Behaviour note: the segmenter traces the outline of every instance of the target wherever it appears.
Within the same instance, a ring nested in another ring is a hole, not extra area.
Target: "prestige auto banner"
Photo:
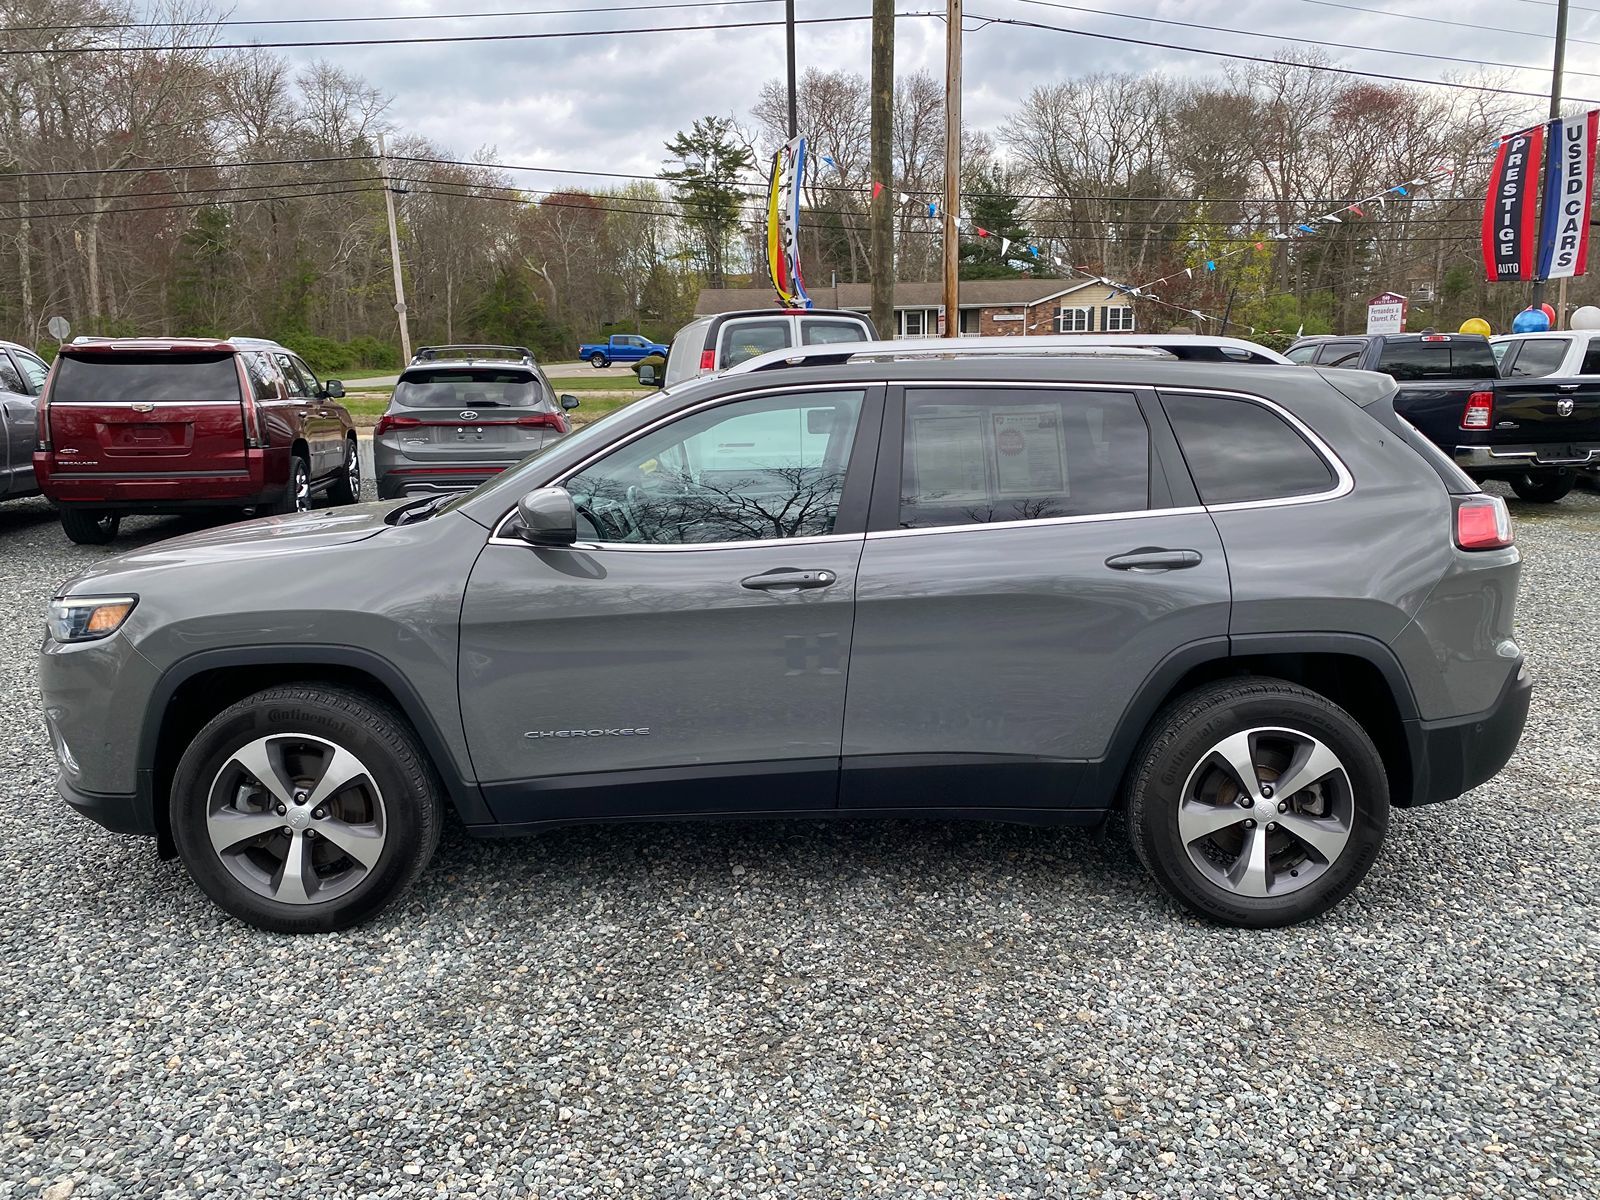
[[[1490,174],[1481,230],[1482,249],[1487,278],[1491,281],[1532,281],[1537,277],[1535,220],[1538,214],[1537,191],[1544,131],[1540,126],[1506,136],[1499,145]]]
[[[1548,124],[1548,151],[1540,232],[1539,273],[1544,279],[1580,276],[1586,272],[1589,219],[1594,178],[1598,109],[1581,115],[1553,120]]]

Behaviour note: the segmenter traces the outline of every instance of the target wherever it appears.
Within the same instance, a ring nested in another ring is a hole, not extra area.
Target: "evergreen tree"
[[[733,119],[710,116],[694,120],[691,131],[678,133],[666,146],[670,160],[678,164],[660,173],[669,183],[699,249],[708,286],[718,288],[725,286],[727,246],[737,225],[744,195],[739,186],[741,173],[753,167],[753,152],[733,139]]]
[[[1015,184],[1001,166],[979,167],[970,173],[964,188],[967,213],[974,228],[966,231],[967,237],[960,245],[960,279],[1012,278],[1028,273],[1010,265],[1009,259],[1024,260],[1033,235],[1024,225],[1022,213],[1023,201],[1016,193]],[[1002,253],[1002,238],[1014,243],[1009,254]],[[978,237],[976,228],[985,229],[987,236]]]

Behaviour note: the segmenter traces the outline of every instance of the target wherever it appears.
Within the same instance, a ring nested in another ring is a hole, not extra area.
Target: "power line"
[[[25,26],[0,26],[0,33],[27,33],[153,29],[164,29],[406,22],[535,16],[716,7],[732,7],[776,3],[780,0],[674,0],[668,3],[649,3],[485,12],[406,14],[342,17],[278,18],[111,22]]]
[[[376,161],[377,155],[337,155],[286,159],[250,160],[230,163],[221,161],[171,164],[148,164],[111,168],[81,168],[10,172],[0,173],[0,179],[59,177],[106,174],[134,174],[198,170],[308,165],[360,161]]]
[[[997,17],[968,11],[968,16],[992,24],[1056,32],[1074,36],[1167,50],[1183,53],[1258,63],[1294,69],[1461,90],[1525,97],[1541,100],[1548,98],[1546,93],[1502,88],[1486,85],[1450,82],[1361,70],[1324,64],[1314,64],[1288,61],[1261,56],[1181,45],[1100,32],[1069,28],[1018,18]],[[1600,100],[1580,97],[1568,97],[1570,101],[1600,105]]]
[[[589,38],[649,34],[705,32],[785,27],[786,21],[779,20],[731,22],[613,29],[386,38],[197,44],[191,46],[168,44],[81,46],[55,46],[0,49],[0,56],[27,54],[75,55],[115,53],[240,50],[294,48],[327,48],[394,45],[427,45],[487,42],[520,42],[581,37]],[[830,25],[871,21],[871,14],[850,16],[799,18],[796,23],[803,25]],[[896,13],[897,17],[931,17],[933,13]]]
[[[360,182],[375,183],[381,182],[376,174],[332,179],[307,180],[303,179],[265,183],[240,183],[210,187],[196,187],[155,191],[144,191],[103,194],[82,194],[66,196],[33,196],[26,198],[0,199],[0,205],[60,203],[88,201],[115,201],[138,198],[184,196],[259,190],[304,187],[313,182],[320,185]]]
[[[1549,73],[1549,65],[1534,65],[1440,54],[1429,52],[1353,44],[1275,34],[1257,30],[1244,30],[1209,24],[1127,13],[1119,13],[1052,0],[1014,0],[1019,3],[1118,19],[1132,20],[1224,34],[1261,38],[1323,48],[1402,56],[1467,65]],[[1570,70],[1566,74],[1600,78],[1600,73]]]
[[[1350,11],[1372,16],[1387,17],[1511,35],[1535,38],[1544,41],[1553,41],[1553,34],[1491,26],[1430,16],[1374,9],[1335,0],[1297,0],[1297,2]],[[1600,41],[1579,38],[1568,35],[1567,42],[1591,45],[1600,45]]]
[[[185,203],[123,207],[101,210],[98,214],[82,211],[71,213],[17,213],[0,215],[0,221],[40,220],[52,217],[75,216],[111,216],[126,213],[188,209],[311,197],[318,197],[380,192],[382,187],[359,187],[328,190],[315,190],[296,193],[279,193],[271,196],[247,197],[231,200],[217,199]]]

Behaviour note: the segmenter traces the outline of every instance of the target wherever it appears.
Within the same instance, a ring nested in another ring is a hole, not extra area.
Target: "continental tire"
[[[1168,894],[1198,913],[1225,924],[1258,928],[1288,925],[1320,915],[1338,903],[1362,881],[1378,856],[1389,820],[1389,787],[1381,759],[1366,730],[1337,704],[1303,687],[1278,679],[1251,677],[1209,684],[1179,697],[1158,714],[1137,753],[1127,799],[1129,835],[1138,858]]]

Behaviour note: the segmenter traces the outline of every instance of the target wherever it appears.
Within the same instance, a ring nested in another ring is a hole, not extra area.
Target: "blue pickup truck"
[[[616,334],[603,343],[582,344],[579,348],[579,358],[587,361],[597,369],[616,363],[627,363],[636,362],[652,354],[666,356],[669,350],[668,346],[653,342],[640,335],[632,334]]]

